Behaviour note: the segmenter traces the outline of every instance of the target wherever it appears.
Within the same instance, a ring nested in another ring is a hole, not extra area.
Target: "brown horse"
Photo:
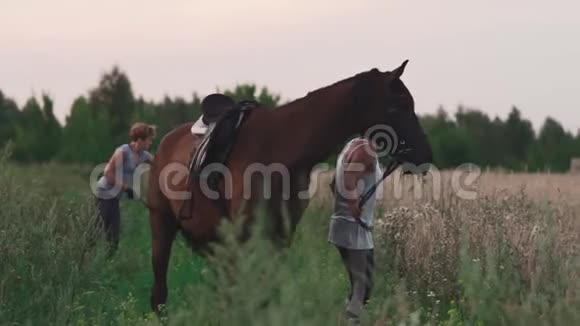
[[[228,177],[220,180],[219,188],[223,201],[211,199],[194,186],[191,218],[179,219],[179,210],[183,201],[169,192],[184,189],[186,177],[183,173],[192,151],[201,140],[190,133],[190,124],[180,126],[168,133],[161,141],[151,171],[148,198],[152,236],[152,260],[154,279],[151,295],[151,305],[154,310],[166,302],[167,293],[166,276],[172,243],[178,230],[182,232],[194,249],[200,252],[211,242],[218,240],[218,227],[224,215],[232,220],[241,215],[251,218],[258,202],[266,199],[269,219],[273,220],[274,229],[272,233],[274,239],[286,239],[291,236],[308,204],[308,199],[298,195],[309,188],[311,172],[315,165],[323,161],[353,135],[361,134],[378,124],[387,124],[395,131],[399,141],[412,149],[402,157],[403,161],[418,165],[432,162],[431,148],[415,114],[413,97],[400,79],[406,65],[407,61],[391,72],[381,72],[375,68],[309,93],[304,97],[274,109],[258,108],[254,109],[240,128],[226,164]],[[171,185],[166,174],[169,167],[182,166],[181,181]],[[272,172],[266,184],[265,173],[254,173],[248,179],[248,171],[257,167]],[[290,217],[290,232],[284,233],[284,217]],[[286,172],[278,173],[281,166]]]

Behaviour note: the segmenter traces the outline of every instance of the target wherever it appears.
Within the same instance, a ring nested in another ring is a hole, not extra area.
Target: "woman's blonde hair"
[[[154,125],[150,125],[140,122],[136,122],[138,123],[133,124],[130,130],[129,134],[131,141],[136,141],[140,139],[146,139],[150,137],[155,137],[156,133],[156,126]]]

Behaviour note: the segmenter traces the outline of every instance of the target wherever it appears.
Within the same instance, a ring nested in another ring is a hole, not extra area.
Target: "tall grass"
[[[235,240],[236,226],[225,222],[222,229],[224,241],[215,247],[215,255],[206,259],[192,254],[181,239],[176,240],[170,264],[167,319],[160,320],[149,311],[148,301],[151,282],[150,243],[146,209],[137,202],[123,201],[122,206],[122,232],[119,250],[113,259],[107,259],[103,241],[90,241],[100,234],[95,227],[95,210],[82,170],[55,165],[21,167],[12,165],[1,159],[0,168],[0,324],[140,325],[165,323],[172,325],[342,325],[341,314],[348,289],[348,280],[337,251],[326,241],[329,209],[315,200],[303,218],[290,247],[280,251],[258,235],[242,245]],[[412,205],[393,204],[377,217],[375,285],[363,321],[371,325],[508,325],[529,323],[534,325],[580,323],[579,265],[578,252],[580,229],[576,210],[534,202],[523,193],[507,196],[491,194],[476,201],[459,200],[448,194],[436,201],[416,202]]]
[[[577,279],[580,269],[579,251],[580,235],[576,215],[568,211],[531,203],[523,193],[502,198],[489,197],[474,201],[451,199],[447,202],[420,205],[416,207],[395,209],[378,222],[383,247],[391,249],[394,261],[393,267],[403,279],[424,297],[432,297],[435,303],[453,303],[455,312],[461,311],[461,318],[472,322],[481,321],[487,324],[559,324],[565,321],[580,321],[580,289]]]
[[[0,268],[0,320],[36,323],[49,320],[60,325],[69,322],[73,311],[79,308],[77,299],[92,287],[90,281],[95,280],[105,265],[97,247],[91,245],[90,240],[95,233],[91,217],[94,212],[90,204],[73,196],[69,197],[53,193],[50,188],[39,186],[42,175],[35,176],[34,173],[46,173],[50,170],[31,169],[24,171],[17,167],[8,165],[4,156],[0,161],[0,259],[1,263]],[[53,182],[58,182],[58,178],[54,178]]]

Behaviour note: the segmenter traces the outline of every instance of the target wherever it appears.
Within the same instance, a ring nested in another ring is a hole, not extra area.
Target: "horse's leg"
[[[154,282],[152,287],[150,300],[152,310],[159,314],[159,305],[164,305],[167,298],[167,287],[166,280],[169,258],[170,260],[171,247],[177,231],[177,226],[175,220],[171,219],[167,214],[162,214],[158,211],[150,211],[150,222],[152,234],[152,264],[154,275]]]

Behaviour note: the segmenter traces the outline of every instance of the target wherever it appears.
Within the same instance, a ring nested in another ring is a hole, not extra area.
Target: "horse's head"
[[[355,105],[359,106],[358,114],[364,106],[365,123],[362,132],[369,138],[376,141],[377,151],[384,155],[388,154],[396,156],[402,163],[410,163],[424,172],[427,165],[432,163],[432,152],[431,147],[415,113],[413,97],[400,78],[408,61],[404,61],[402,65],[393,71],[381,72],[377,68],[359,76]]]

